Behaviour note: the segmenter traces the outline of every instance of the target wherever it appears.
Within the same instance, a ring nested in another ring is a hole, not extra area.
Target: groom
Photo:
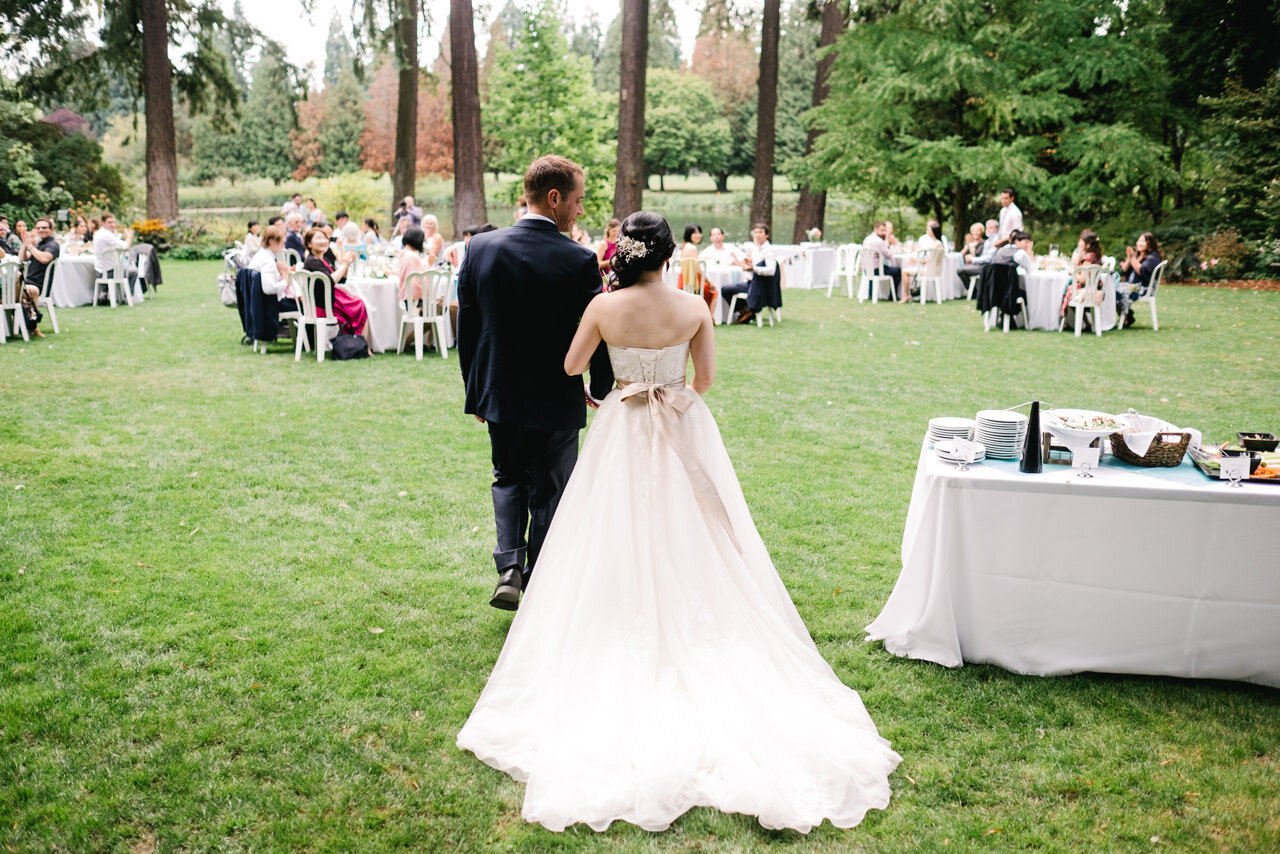
[[[558,503],[577,459],[579,430],[585,426],[587,399],[580,379],[566,375],[563,363],[584,308],[602,286],[595,253],[565,236],[581,213],[585,193],[583,168],[567,158],[552,155],[536,159],[523,178],[529,212],[513,226],[473,236],[458,275],[458,349],[466,391],[465,411],[488,425],[494,476],[492,489],[497,539],[494,557],[499,577],[490,605],[514,611],[528,582]],[[614,381],[606,350],[602,344],[591,364],[591,397],[603,399]]]

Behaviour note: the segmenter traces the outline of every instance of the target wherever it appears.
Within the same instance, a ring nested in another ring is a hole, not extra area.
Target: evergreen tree
[[[679,34],[670,0],[649,0],[649,23],[646,68],[677,69],[681,63]],[[611,23],[606,33],[594,71],[594,84],[596,89],[604,93],[615,94],[619,91],[622,35],[622,15],[618,15]]]
[[[325,57],[323,75],[323,83],[325,87],[337,87],[344,72],[352,70],[354,66],[353,51],[344,29],[342,20],[336,10],[330,22],[325,49]]]
[[[290,134],[296,127],[297,118],[295,106],[299,88],[278,49],[265,49],[253,70],[252,84],[245,107],[240,136],[242,141],[244,159],[252,165],[252,174],[269,178],[277,184],[291,175],[295,166],[290,143]]]
[[[492,169],[521,175],[535,158],[553,152],[572,158],[586,169],[588,193],[585,204],[588,210],[599,214],[611,208],[608,188],[614,167],[612,152],[603,140],[603,128],[611,124],[610,116],[602,115],[598,95],[591,89],[588,60],[570,53],[564,36],[559,27],[557,11],[551,0],[545,0],[525,15],[523,28],[515,33],[511,47],[498,46],[484,110],[484,126],[501,130],[504,142],[499,158],[486,164]]]
[[[365,126],[364,95],[352,67],[347,67],[339,75],[335,84],[325,87],[324,114],[318,129],[318,138],[321,154],[318,174],[325,175],[342,174],[360,170],[361,152],[360,140]]]

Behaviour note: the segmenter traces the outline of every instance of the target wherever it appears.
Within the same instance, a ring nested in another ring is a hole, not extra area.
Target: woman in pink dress
[[[364,301],[336,285],[345,280],[349,266],[355,258],[355,252],[347,251],[335,264],[324,257],[329,248],[329,238],[321,229],[312,229],[305,235],[305,243],[308,253],[302,269],[325,276],[333,285],[333,315],[338,319],[340,333],[366,335],[368,323],[368,314]],[[317,284],[314,293],[319,316],[325,316],[323,287]]]
[[[601,273],[606,279],[612,271],[612,259],[617,250],[617,243],[620,227],[620,221],[616,218],[611,218],[607,224],[604,238],[596,245],[596,252]]]
[[[403,250],[396,263],[399,281],[398,298],[402,300],[409,298],[415,301],[422,299],[423,293],[420,281],[414,281],[410,294],[406,289],[406,281],[409,275],[427,271],[431,268],[424,256],[425,234],[424,230],[412,225],[405,232],[403,238]]]

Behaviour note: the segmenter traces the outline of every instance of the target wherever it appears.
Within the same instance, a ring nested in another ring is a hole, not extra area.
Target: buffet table
[[[992,663],[1020,673],[1046,675],[1094,671],[1240,680],[1280,687],[1280,564],[1265,536],[1280,520],[1280,486],[1247,484],[1237,488],[1206,478],[1187,461],[1173,469],[1137,468],[1107,457],[1089,480],[1066,466],[1046,465],[1043,474],[1020,474],[1016,463],[989,459],[962,472],[942,461],[926,446],[920,457],[903,537],[901,574],[882,612],[867,628],[868,640],[882,640],[889,652],[953,667],[969,662]]]

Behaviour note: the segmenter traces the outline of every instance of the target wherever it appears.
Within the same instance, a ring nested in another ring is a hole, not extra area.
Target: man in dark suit
[[[563,363],[585,306],[602,287],[595,253],[565,236],[583,210],[584,176],[582,168],[564,157],[546,156],[532,163],[523,180],[530,211],[513,226],[472,236],[458,277],[458,350],[466,391],[465,411],[488,425],[494,473],[493,494],[497,540],[494,556],[500,579],[489,604],[507,610],[516,610],[522,590],[526,588],[557,505],[577,459],[579,430],[585,426],[587,399],[580,379],[566,375]],[[603,344],[592,361],[590,397],[601,400],[614,382]]]

